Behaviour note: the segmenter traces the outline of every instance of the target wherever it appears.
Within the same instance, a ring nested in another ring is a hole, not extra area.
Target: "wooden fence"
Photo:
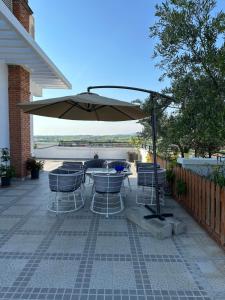
[[[208,233],[225,249],[225,187],[221,187],[210,180],[193,172],[178,166],[173,169],[175,174],[175,179],[172,185],[172,194],[174,199],[182,205],[201,226],[205,228]],[[177,190],[177,180],[181,180],[186,183],[187,190],[185,194],[181,195],[178,195]],[[164,168],[168,167],[168,162],[162,158],[158,157],[158,163]]]

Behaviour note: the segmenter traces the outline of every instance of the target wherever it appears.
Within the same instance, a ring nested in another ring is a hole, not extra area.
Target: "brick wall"
[[[9,122],[10,126],[9,130],[10,134],[10,154],[12,159],[11,163],[16,169],[16,175],[19,177],[24,177],[27,175],[25,167],[25,163],[26,159],[30,157],[31,150],[30,145],[30,115],[24,114],[20,108],[16,105],[20,102],[29,102],[30,96],[30,74],[20,66],[14,66],[10,65],[12,66],[8,66],[8,77],[9,99]]]
[[[31,151],[30,142],[30,115],[24,114],[20,108],[16,105],[20,102],[30,102],[30,76],[29,72],[25,70],[22,66],[14,65],[8,65],[8,78],[9,100],[9,123],[10,145],[11,164],[16,168],[16,175],[19,177],[25,177],[27,174],[25,166],[26,159],[30,156]],[[13,13],[29,33],[29,21],[32,11],[29,6],[27,0],[13,0]]]
[[[13,0],[13,13],[20,22],[25,28],[29,33],[29,19],[31,14],[33,13],[28,4],[28,1],[24,0]]]

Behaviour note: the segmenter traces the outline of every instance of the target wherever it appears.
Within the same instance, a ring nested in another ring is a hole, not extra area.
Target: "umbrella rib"
[[[128,114],[124,112],[118,108],[114,106],[110,106],[110,107],[119,112],[123,114],[129,118],[130,120],[134,120],[136,119],[132,117]]]
[[[79,105],[81,104],[77,103],[76,103],[66,102],[72,105],[70,108],[69,108],[58,117],[59,118],[61,118],[73,108],[76,107],[87,112],[89,112],[89,109],[86,109]]]
[[[107,106],[105,105],[100,105],[102,106],[97,107],[99,106],[94,106],[91,111],[96,111],[105,107]]]
[[[72,106],[70,107],[59,116],[58,118],[62,118],[65,114],[69,112],[73,107],[78,106],[78,103],[73,104],[75,103],[66,102],[68,103]]]

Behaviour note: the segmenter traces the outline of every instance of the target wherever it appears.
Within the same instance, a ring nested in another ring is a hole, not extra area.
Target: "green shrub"
[[[167,182],[172,183],[174,181],[175,177],[175,173],[174,173],[172,168],[170,168],[166,170],[166,176]]]
[[[187,188],[186,184],[182,179],[178,179],[176,185],[176,190],[178,195],[182,195],[186,194],[187,190]]]

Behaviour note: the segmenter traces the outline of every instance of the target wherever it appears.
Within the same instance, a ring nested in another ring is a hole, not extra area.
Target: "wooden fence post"
[[[225,246],[225,188],[224,186],[221,190],[221,240],[220,238],[221,244],[224,248]]]

